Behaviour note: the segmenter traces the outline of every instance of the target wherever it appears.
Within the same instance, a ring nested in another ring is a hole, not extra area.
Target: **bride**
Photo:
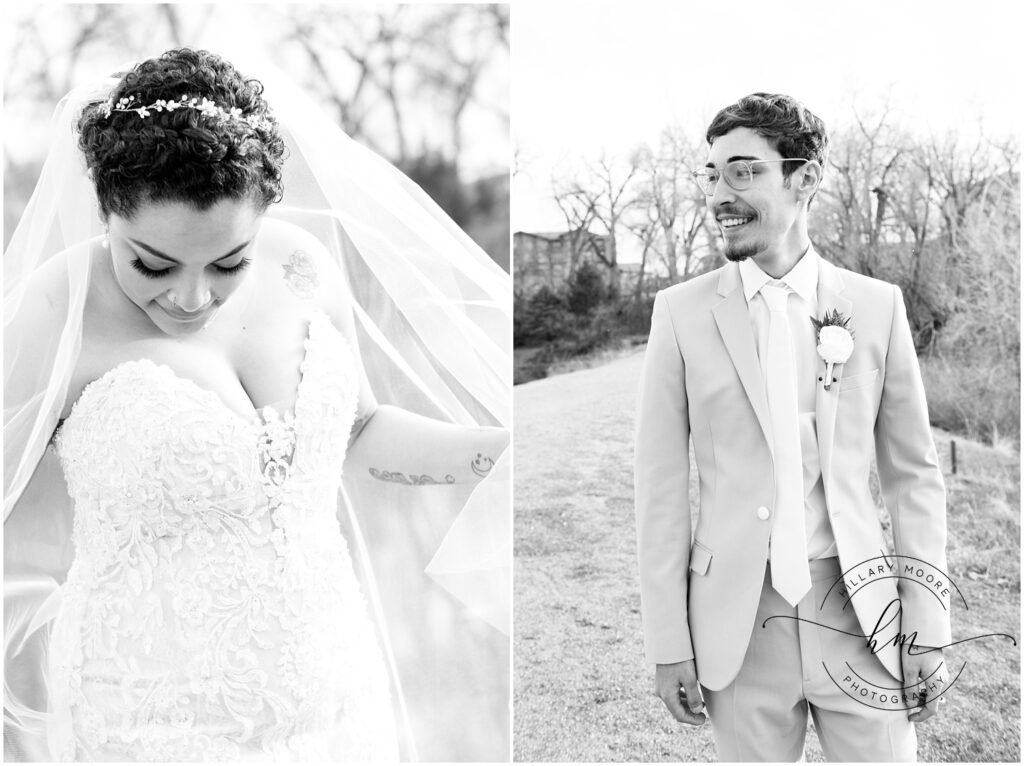
[[[358,502],[394,501],[459,502],[494,469],[509,440],[502,422],[507,371],[500,366],[503,275],[387,164],[344,141],[344,155],[323,154],[339,144],[303,105],[283,127],[262,97],[262,86],[214,54],[182,48],[143,62],[82,105],[71,98],[62,109],[74,127],[92,188],[75,188],[73,159],[56,148],[5,259],[5,743],[17,758],[71,760],[395,760],[398,752],[384,648],[337,517],[342,472]],[[286,156],[299,161],[295,206],[273,208],[288,188]],[[102,235],[73,239],[98,214]],[[72,501],[71,523],[60,515],[65,493]]]

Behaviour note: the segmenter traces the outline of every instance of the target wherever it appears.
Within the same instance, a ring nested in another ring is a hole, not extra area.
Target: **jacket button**
[[[757,509],[757,516],[760,520],[764,521],[768,519],[770,515],[769,508],[762,506]]]

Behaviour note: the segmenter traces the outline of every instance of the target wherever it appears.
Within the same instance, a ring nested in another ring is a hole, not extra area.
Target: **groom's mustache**
[[[726,216],[749,217],[757,217],[757,213],[753,210],[737,207],[733,205],[722,205],[712,209],[712,213],[716,220]]]

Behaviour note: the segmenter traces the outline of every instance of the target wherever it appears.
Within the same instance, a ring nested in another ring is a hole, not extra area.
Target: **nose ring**
[[[195,311],[209,303],[212,296],[209,291],[206,292],[199,306],[191,309],[186,309],[177,302],[177,294],[172,290],[167,291],[167,297],[172,306],[182,310],[191,312]]]

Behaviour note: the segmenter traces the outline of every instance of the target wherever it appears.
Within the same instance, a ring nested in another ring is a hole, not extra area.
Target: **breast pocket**
[[[840,382],[840,394],[846,393],[853,390],[859,389],[872,384],[878,379],[879,373],[879,368],[865,373],[848,376],[844,376]]]
[[[696,574],[704,575],[707,573],[713,554],[711,550],[695,539],[691,548],[690,559],[690,570]]]

